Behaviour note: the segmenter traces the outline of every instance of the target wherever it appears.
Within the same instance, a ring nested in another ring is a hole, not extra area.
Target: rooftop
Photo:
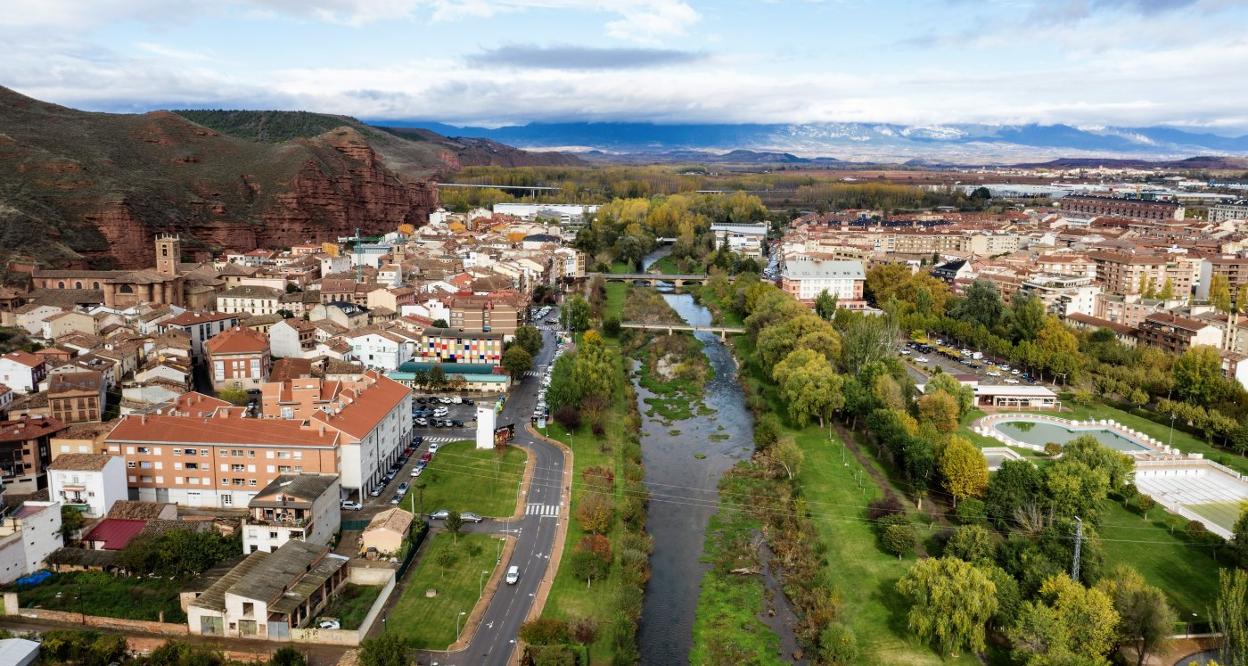
[[[260,446],[334,447],[338,442],[338,434],[332,430],[315,427],[306,421],[267,419],[248,419],[220,416],[207,417],[152,415],[131,415],[122,418],[106,439],[111,443],[152,443]]]
[[[112,518],[106,518],[101,521],[85,535],[84,541],[91,542],[103,542],[102,548],[106,550],[122,550],[139,535],[146,526],[146,521]]]
[[[115,457],[103,454],[67,453],[59,456],[48,465],[47,469],[65,471],[101,471]]]
[[[204,345],[209,354],[224,354],[261,353],[268,350],[269,344],[267,336],[251,328],[236,326],[207,340]]]
[[[310,508],[316,499],[335,486],[338,481],[337,475],[323,474],[284,474],[278,476],[255,495],[248,505],[252,508],[274,508],[293,507]]]

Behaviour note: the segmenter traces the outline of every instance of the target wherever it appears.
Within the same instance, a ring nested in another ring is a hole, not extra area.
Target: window
[[[126,464],[127,468],[132,469],[136,468],[136,462],[134,461],[127,461]]]
[[[199,462],[186,462],[185,465],[185,469],[190,470],[197,470],[201,469]]]
[[[210,455],[210,450],[208,449],[200,449],[199,452],[200,452],[200,456],[206,457]]]
[[[233,504],[233,500],[232,495],[227,495],[222,496],[222,502],[223,506],[230,506]]]
[[[242,472],[246,469],[245,465],[241,464],[235,464],[231,466],[231,471],[238,472]]]
[[[251,486],[256,486],[257,484],[257,480],[255,479],[249,479],[248,481],[248,485]]]
[[[193,456],[197,454],[197,449],[185,449],[185,454],[189,456]]]
[[[137,453],[140,454],[146,454],[150,453],[150,449],[147,447],[137,447]]]

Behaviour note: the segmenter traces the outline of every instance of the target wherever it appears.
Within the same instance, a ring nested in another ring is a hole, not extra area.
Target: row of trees
[[[243,663],[226,659],[221,653],[208,648],[175,641],[166,642],[147,655],[135,656],[129,653],[125,635],[88,630],[53,630],[43,633],[40,648],[41,663],[52,665],[81,666],[110,666],[114,664],[125,664],[129,666],[234,666]],[[307,660],[301,652],[291,647],[283,647],[276,650],[269,659],[263,662],[264,666],[306,666]],[[5,631],[0,631],[0,638],[12,637]]]

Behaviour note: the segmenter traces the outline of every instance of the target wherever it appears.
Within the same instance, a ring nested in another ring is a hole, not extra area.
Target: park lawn
[[[184,581],[154,578],[116,576],[101,572],[71,572],[55,574],[43,583],[31,588],[18,590],[15,586],[6,586],[3,591],[18,591],[19,606],[135,620],[159,621],[163,611],[163,622],[184,623],[187,619],[179,604],[179,594],[185,585]]]
[[[626,301],[629,285],[622,282],[610,282],[605,285],[606,295],[604,310],[602,314],[604,320],[610,318],[621,320],[623,308]]]
[[[1194,611],[1200,621],[1208,621],[1208,610],[1212,608],[1216,599],[1219,565],[1214,561],[1209,548],[1188,542],[1183,531],[1187,521],[1158,507],[1149,512],[1147,520],[1123,507],[1121,503],[1109,501],[1104,504],[1102,523],[1099,529],[1104,551],[1106,572],[1117,564],[1127,564],[1139,572],[1149,583],[1163,590],[1182,621],[1190,621]]]
[[[519,447],[507,446],[501,456],[494,450],[477,450],[470,440],[441,445],[436,455],[420,477],[410,479],[412,486],[402,505],[410,508],[415,504],[416,512],[429,512],[443,508],[460,512],[471,511],[483,516],[498,517],[511,516],[515,510],[517,498],[528,455]],[[424,491],[418,490],[418,483],[425,483]]]
[[[610,273],[615,274],[626,274],[635,272],[635,267],[625,262],[616,261],[611,264],[610,269]]]
[[[457,541],[450,533],[440,533],[430,538],[425,551],[401,588],[401,595],[388,616],[387,630],[399,633],[418,649],[444,649],[456,640],[456,621],[459,613],[465,613],[459,620],[460,629],[478,600],[482,577],[488,579],[497,565],[497,537],[485,534],[460,534]],[[456,554],[454,562],[444,570],[438,563],[438,553],[446,551]],[[425,596],[428,589],[435,589],[438,594],[431,599]],[[471,552],[474,547],[478,550],[475,555]]]
[[[382,590],[382,586],[349,584],[345,586],[334,600],[318,616],[336,618],[340,621],[342,630],[353,630],[358,629]]]
[[[1112,419],[1127,427],[1144,433],[1164,443],[1171,442],[1171,428],[1169,423],[1160,423],[1138,413],[1125,411],[1103,403],[1091,405],[1077,405],[1070,401],[1063,402],[1070,410],[1058,416],[1077,420],[1098,419]],[[1176,428],[1173,431],[1173,446],[1186,453],[1203,453],[1205,457],[1222,463],[1242,474],[1248,474],[1248,458],[1215,446],[1208,441]]]

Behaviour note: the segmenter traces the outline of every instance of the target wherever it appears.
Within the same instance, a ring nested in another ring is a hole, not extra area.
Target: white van
[[[508,569],[505,576],[505,582],[510,585],[515,585],[518,581],[521,574],[517,565],[511,565]]]

